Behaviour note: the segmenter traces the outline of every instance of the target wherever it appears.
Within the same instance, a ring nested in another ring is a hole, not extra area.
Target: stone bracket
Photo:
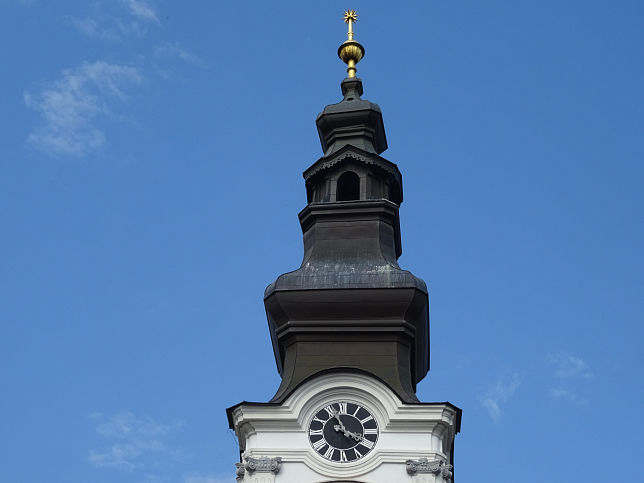
[[[278,474],[281,468],[282,461],[282,457],[257,457],[259,458],[251,457],[244,457],[242,462],[235,464],[236,468],[236,478],[238,482],[243,481],[247,472],[251,476],[254,472],[260,473],[271,473],[275,475]]]
[[[451,464],[447,464],[442,460],[436,460],[430,461],[426,458],[421,458],[418,460],[406,460],[406,469],[408,474],[413,476],[419,473],[428,473],[442,476],[445,482],[450,483],[453,481],[453,467]]]

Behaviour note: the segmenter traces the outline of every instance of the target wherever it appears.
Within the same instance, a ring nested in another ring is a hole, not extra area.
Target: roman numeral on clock
[[[363,424],[373,419],[373,418],[370,414],[369,416],[359,421]]]
[[[347,455],[346,457],[346,452],[344,450],[340,450],[340,462],[348,462]]]
[[[370,450],[374,447],[375,443],[367,439],[363,439],[361,442],[361,444]]]
[[[318,451],[327,444],[325,440],[323,438],[311,444],[316,451]]]
[[[333,459],[333,456],[335,449],[331,447],[329,447],[326,452],[325,451],[324,457],[329,459]]]
[[[310,435],[313,436],[322,436],[323,434],[323,429],[316,430],[310,429],[309,432]]]

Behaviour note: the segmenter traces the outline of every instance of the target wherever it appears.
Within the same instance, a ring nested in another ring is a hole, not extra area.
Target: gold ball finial
[[[338,55],[347,65],[348,78],[354,78],[356,74],[356,64],[364,57],[365,49],[361,44],[354,40],[353,23],[358,21],[358,15],[356,11],[350,9],[344,12],[344,22],[348,24],[347,40],[343,43],[341,45],[338,50]]]

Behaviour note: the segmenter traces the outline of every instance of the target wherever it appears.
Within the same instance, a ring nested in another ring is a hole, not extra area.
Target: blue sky
[[[301,233],[296,214],[307,202],[301,173],[321,155],[314,119],[324,105],[339,101],[344,68],[335,51],[346,35],[341,12],[350,6],[361,14],[355,35],[367,48],[358,69],[367,97],[382,107],[390,149],[383,154],[403,172],[405,200],[401,208],[403,267],[426,279],[431,295],[431,371],[417,390],[422,401],[450,401],[464,410],[462,433],[456,438],[456,481],[560,482],[637,481],[643,423],[643,255],[644,4],[639,0],[373,2],[225,2],[150,0],[3,0],[0,33],[1,90],[0,281],[1,480],[14,483],[231,483],[239,448],[227,427],[225,408],[244,400],[267,401],[279,385],[262,303],[264,286],[302,261]]]

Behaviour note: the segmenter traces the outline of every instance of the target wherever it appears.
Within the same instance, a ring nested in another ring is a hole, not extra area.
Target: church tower
[[[273,398],[267,403],[241,403],[227,410],[229,423],[240,441],[240,462],[236,464],[238,483],[293,483],[338,482],[385,483],[402,482],[453,483],[453,440],[460,427],[461,410],[449,403],[422,403],[416,396],[416,386],[429,371],[429,316],[427,287],[423,280],[400,268],[397,261],[402,251],[398,209],[403,200],[402,177],[396,165],[380,155],[388,148],[380,106],[362,98],[364,85],[356,75],[356,66],[366,51],[354,38],[353,23],[357,21],[357,12],[350,10],[344,13],[349,37],[338,49],[338,55],[347,65],[347,77],[341,83],[342,101],[325,107],[316,119],[323,155],[304,172],[308,205],[298,214],[303,233],[304,255],[300,269],[280,275],[265,291],[264,300],[276,363],[282,382]]]

